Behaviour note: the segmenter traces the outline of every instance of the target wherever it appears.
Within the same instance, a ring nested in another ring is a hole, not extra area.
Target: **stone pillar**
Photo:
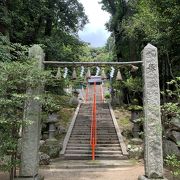
[[[160,93],[159,82],[158,59],[158,55],[157,48],[150,44],[148,44],[144,49],[142,52],[143,69],[144,85],[144,118],[145,116],[144,125],[145,147],[145,158],[144,156],[145,164],[145,175],[139,177],[139,180],[150,180],[163,179],[163,163],[162,140],[162,127],[161,123],[160,100]]]
[[[39,100],[38,96],[42,93],[43,89],[42,85],[39,85],[39,86],[32,88],[27,89],[27,93],[29,97],[25,104],[24,113],[24,120],[29,122],[28,123],[24,125],[22,133],[22,149],[21,158],[20,171],[20,175],[21,176],[16,179],[25,180],[36,180],[43,179],[38,175],[39,161],[39,155],[38,157],[39,151],[40,131],[41,111],[41,104]],[[39,45],[33,45],[29,50],[29,57],[34,59],[37,60],[37,64],[36,64],[39,68],[40,70],[43,69],[43,64],[44,56],[45,56],[42,49]]]

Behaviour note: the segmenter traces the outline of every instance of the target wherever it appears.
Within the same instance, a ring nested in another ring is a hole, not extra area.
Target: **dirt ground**
[[[144,173],[144,166],[139,164],[131,167],[111,168],[92,168],[86,169],[88,168],[82,169],[40,169],[39,173],[45,177],[45,180],[93,180],[137,180],[139,175],[143,175]],[[0,173],[0,180],[9,180],[7,174]],[[168,179],[168,180],[172,180],[173,179],[169,176],[169,172],[166,170],[165,169],[165,174]]]
[[[136,166],[134,167],[119,168],[115,168],[101,169],[102,168],[94,169],[81,169],[61,170],[56,169],[58,170],[41,171],[41,174],[45,176],[45,179],[50,180],[93,180],[91,179],[96,180],[137,180],[137,179],[140,174],[144,174],[144,170],[142,166]]]

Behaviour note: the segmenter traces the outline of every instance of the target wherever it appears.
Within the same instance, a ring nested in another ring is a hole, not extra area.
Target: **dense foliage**
[[[0,148],[0,168],[7,171],[11,170],[11,174],[10,179],[12,179],[13,175],[13,170],[18,162],[16,157],[17,155],[17,148],[18,140],[20,136],[20,130],[23,124],[30,123],[27,121],[23,121],[23,114],[26,98],[37,98],[41,100],[41,98],[37,97],[29,97],[26,93],[27,88],[33,88],[40,84],[44,84],[48,79],[50,77],[50,73],[46,71],[41,71],[38,69],[37,62],[27,57],[27,48],[18,44],[14,44],[10,43],[6,37],[0,36],[1,43],[0,46],[0,62],[0,139],[1,143]]]
[[[75,0],[26,0],[28,1],[15,0],[11,1],[7,0],[0,1],[0,14],[3,16],[0,16],[0,32],[1,32],[9,37],[11,42],[16,43],[20,43],[24,45],[35,44],[44,44],[46,48],[46,59],[51,60],[63,60],[65,59],[70,61],[77,60],[78,56],[79,48],[84,44],[77,38],[77,32],[86,24],[87,20],[82,4]]]
[[[33,60],[28,58],[28,48],[34,44],[41,44],[45,51],[46,55],[46,60],[72,61],[78,59],[80,50],[84,43],[79,40],[77,33],[88,21],[81,3],[76,0],[31,0],[26,1],[16,0],[11,1],[7,0],[2,0],[0,3],[0,110],[0,141],[2,142],[0,146],[0,169],[10,171],[10,179],[13,179],[14,173],[15,173],[14,168],[18,162],[16,156],[18,155],[17,152],[18,139],[20,138],[21,132],[20,134],[21,126],[29,122],[23,121],[23,111],[25,104],[26,98],[35,98],[43,104],[43,115],[60,110],[64,103],[65,98],[67,103],[67,98],[64,96],[61,99],[61,95],[64,95],[63,89],[65,85],[64,80],[55,79],[56,72],[53,72],[51,67],[51,71],[40,71]],[[28,97],[26,93],[27,88],[33,88],[40,84],[45,84],[45,93],[38,96],[40,97]]]
[[[79,58],[80,61],[89,62],[87,61],[92,62],[96,62],[109,61],[113,61],[113,56],[111,52],[112,51],[109,51],[108,47],[96,48],[91,47],[87,45],[84,45],[81,50]]]
[[[111,19],[107,25],[108,29],[112,32],[112,38],[114,38],[115,44],[114,53],[116,56],[116,60],[120,61],[122,59],[128,61],[140,60],[140,55],[142,50],[147,43],[151,43],[158,48],[159,58],[160,82],[160,86],[163,91],[169,90],[173,90],[174,86],[166,83],[180,76],[179,72],[178,67],[180,67],[180,51],[179,47],[180,42],[180,38],[179,34],[180,30],[179,22],[180,16],[180,2],[176,0],[165,0],[161,1],[151,0],[138,0],[140,1],[131,0],[127,1],[123,0],[102,0],[101,3],[103,5],[102,8],[111,14]],[[169,101],[165,93],[163,96],[163,102]],[[108,44],[112,44],[112,41],[108,41]]]

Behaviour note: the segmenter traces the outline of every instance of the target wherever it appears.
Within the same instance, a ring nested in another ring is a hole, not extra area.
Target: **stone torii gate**
[[[44,53],[39,45],[35,45],[29,49],[29,56],[37,60],[37,64],[42,71],[44,64],[52,64],[58,66],[69,66],[67,65],[76,66],[81,66],[79,65],[88,66],[121,65],[136,64],[141,63],[143,67],[144,94],[144,131],[145,139],[144,137],[145,153],[144,159],[145,161],[145,175],[139,176],[138,180],[160,180],[164,179],[163,174],[163,163],[162,140],[162,127],[161,123],[160,100],[159,75],[158,66],[158,55],[157,48],[150,44],[149,44],[142,50],[142,61],[126,62],[64,62],[48,61],[44,61]],[[42,179],[38,173],[39,163],[38,150],[39,152],[39,144],[40,124],[41,104],[34,99],[29,99],[26,103],[26,107],[24,111],[24,119],[32,120],[32,123],[27,125],[23,127],[22,138],[22,151],[21,155],[20,176],[15,179],[22,180],[38,180]],[[36,88],[27,90],[27,92],[33,95],[37,95],[42,92],[42,87],[36,87]]]

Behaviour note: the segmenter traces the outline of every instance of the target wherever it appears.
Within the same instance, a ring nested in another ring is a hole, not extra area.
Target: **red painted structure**
[[[92,114],[91,129],[91,137],[90,142],[92,150],[92,160],[95,160],[95,151],[97,142],[96,129],[96,82],[94,82],[94,94],[92,106]]]

